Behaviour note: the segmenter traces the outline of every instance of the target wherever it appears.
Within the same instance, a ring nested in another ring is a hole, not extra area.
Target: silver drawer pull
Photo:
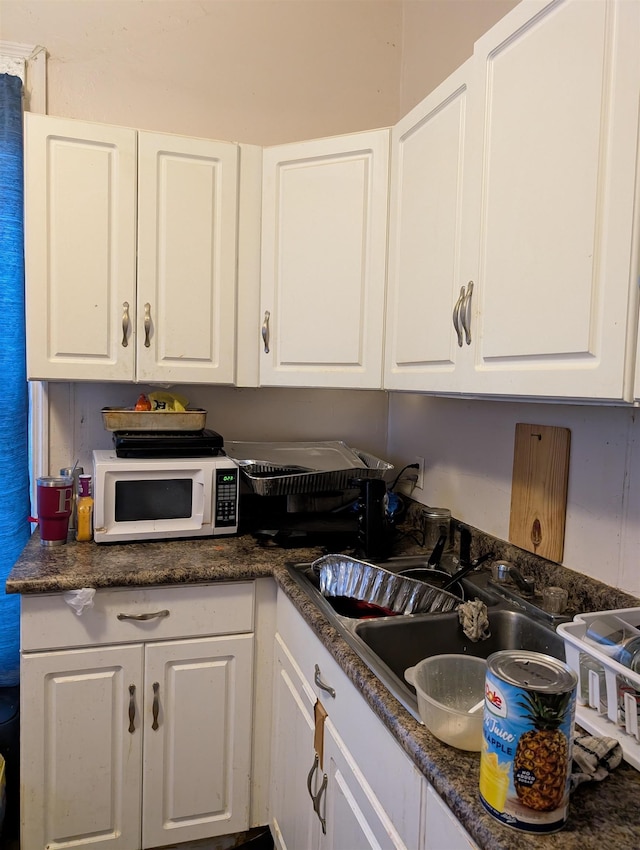
[[[334,688],[324,683],[321,678],[321,672],[319,667],[316,663],[315,668],[314,681],[317,686],[322,690],[328,693],[331,697],[336,698],[336,692]]]
[[[116,616],[118,620],[126,620],[145,621],[157,618],[162,618],[170,616],[170,611],[166,609],[160,611],[151,613],[141,614],[130,614],[120,613]]]

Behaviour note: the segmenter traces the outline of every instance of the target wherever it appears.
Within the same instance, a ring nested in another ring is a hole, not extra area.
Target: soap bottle
[[[78,479],[79,488],[77,500],[77,525],[76,540],[80,542],[87,542],[93,540],[93,510],[94,502],[91,492],[91,475],[80,475]]]

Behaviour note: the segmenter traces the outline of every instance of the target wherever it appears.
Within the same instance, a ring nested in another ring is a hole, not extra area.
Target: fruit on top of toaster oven
[[[135,405],[135,411],[151,411],[151,403],[145,394],[140,394],[137,401]]]

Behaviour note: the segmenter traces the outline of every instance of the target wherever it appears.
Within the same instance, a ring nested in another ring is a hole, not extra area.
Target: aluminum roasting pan
[[[393,469],[393,465],[361,450],[351,448],[341,441],[274,443],[251,443],[227,441],[225,447],[226,454],[235,461],[242,471],[244,479],[255,493],[265,496],[285,496],[351,490],[350,481],[354,478],[383,478],[385,473]]]
[[[366,562],[343,555],[332,554],[321,557],[312,563],[312,568],[319,578],[321,592],[325,596],[340,596],[367,602],[400,614],[448,612],[453,610],[463,601],[454,595],[424,582],[400,576]]]

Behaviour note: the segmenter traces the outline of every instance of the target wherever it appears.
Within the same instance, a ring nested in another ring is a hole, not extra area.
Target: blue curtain
[[[30,536],[29,511],[28,391],[26,378],[24,298],[23,152],[22,84],[20,77],[0,73],[0,314],[2,325],[0,342],[0,686],[13,686],[19,683],[19,596],[4,594],[6,578]]]

